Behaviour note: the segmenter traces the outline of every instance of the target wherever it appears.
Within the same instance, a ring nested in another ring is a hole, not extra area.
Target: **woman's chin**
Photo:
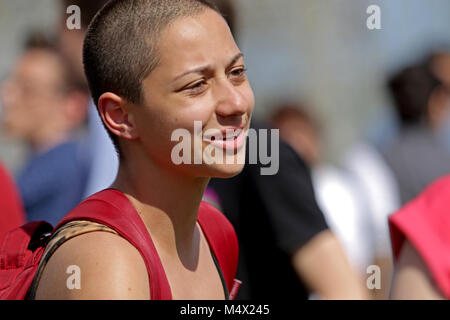
[[[210,174],[208,175],[212,178],[231,178],[241,173],[244,167],[244,164],[216,164],[209,166],[209,168]]]

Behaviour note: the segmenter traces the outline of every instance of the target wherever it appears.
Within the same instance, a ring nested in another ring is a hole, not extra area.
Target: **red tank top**
[[[118,190],[108,189],[91,196],[74,209],[56,226],[55,230],[68,222],[76,220],[87,220],[102,224],[114,230],[131,243],[140,253],[146,265],[150,282],[151,300],[171,300],[172,297],[169,284],[164,270],[153,242],[141,218],[127,197]],[[230,299],[234,297],[240,284],[235,278],[238,260],[238,243],[234,229],[231,224],[220,211],[206,202],[202,202],[199,209],[198,222],[204,233],[217,266],[227,293],[231,292]]]

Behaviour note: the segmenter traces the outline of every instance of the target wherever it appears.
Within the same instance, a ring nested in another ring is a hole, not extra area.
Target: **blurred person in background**
[[[349,263],[337,239],[329,229],[324,217],[316,202],[309,169],[305,162],[285,143],[280,140],[279,153],[279,172],[274,175],[261,175],[261,163],[254,165],[245,164],[242,174],[230,179],[212,179],[204,199],[219,206],[235,228],[239,241],[240,252],[237,278],[244,282],[236,299],[306,300],[312,292],[324,299],[366,299],[367,295],[364,288]],[[226,8],[225,17],[230,21],[235,21],[232,1],[214,1],[221,9]],[[252,128],[257,130],[266,127],[253,121]],[[270,145],[271,138],[269,133],[266,142]]]
[[[358,273],[362,282],[367,276],[366,269],[374,263],[373,248],[373,232],[370,218],[367,211],[364,197],[350,175],[346,172],[330,164],[325,163],[322,154],[322,148],[320,126],[317,122],[300,103],[284,103],[277,106],[270,119],[271,127],[280,129],[280,137],[292,147],[306,162],[312,170],[312,180],[317,200],[331,229],[336,235],[345,251],[352,266]]]
[[[82,50],[84,38],[90,22],[98,11],[109,1],[106,0],[60,0],[60,14],[58,32],[57,36],[59,44],[59,48],[70,64],[73,71],[73,76],[77,78],[77,81],[86,82],[82,59]],[[89,196],[111,185],[116,176],[118,168],[118,157],[114,146],[103,125],[93,101],[89,100],[88,125],[88,131],[89,135],[86,139],[86,146],[84,151],[90,159],[90,170],[88,179],[84,193],[84,197]],[[74,5],[79,6],[81,15],[80,28],[71,30],[67,26],[67,21],[71,15],[67,13],[67,9]]]
[[[444,50],[437,50],[431,54],[427,61],[427,63],[431,69],[433,73],[444,85],[446,90],[449,91],[450,89],[450,49]],[[446,105],[444,104],[441,105],[441,109],[434,112],[435,122],[438,122],[436,133],[437,137],[450,154],[450,99],[448,99]]]
[[[68,64],[51,41],[40,35],[33,35],[28,39],[24,52],[19,58],[12,71],[2,86],[3,124],[7,132],[13,137],[23,140],[30,148],[31,155],[26,164],[17,176],[17,182],[24,205],[28,221],[46,220],[54,225],[69,211],[82,200],[88,172],[88,165],[84,156],[80,140],[77,134],[86,117],[88,96],[87,86],[75,81]]]
[[[427,59],[426,62],[435,76],[442,82],[444,83],[446,87],[450,87],[450,49],[443,49],[439,50],[434,50]]]
[[[0,246],[6,233],[24,224],[25,222],[25,216],[22,203],[15,183],[13,179],[1,163],[0,164],[0,233]]]
[[[395,261],[395,272],[391,292],[392,299],[450,299],[450,289],[448,285],[449,255],[449,232],[448,209],[450,205],[450,176],[446,175],[428,186],[404,206],[389,219],[391,232],[392,245]],[[442,50],[432,53],[422,66],[408,68],[403,71],[403,75],[410,74],[409,82],[411,91],[403,90],[403,97],[411,96],[422,102],[421,107],[416,105],[416,113],[421,116],[409,125],[426,136],[417,142],[417,151],[431,152],[418,160],[429,161],[431,157],[443,157],[438,159],[433,159],[431,163],[422,163],[420,179],[423,184],[433,176],[439,176],[446,173],[449,168],[444,162],[449,160],[448,154],[450,150],[450,55],[448,51]],[[398,83],[402,78],[400,73],[391,83],[391,87],[397,82],[397,88],[402,88]],[[404,108],[413,114],[414,109]],[[429,168],[430,165],[436,165],[436,168]],[[427,149],[423,150],[428,141]],[[406,110],[401,109],[404,115]],[[416,94],[421,94],[419,99]],[[412,92],[414,88],[418,92]]]
[[[372,291],[376,299],[387,299],[389,295],[389,291],[392,277],[392,271],[393,265],[388,220],[390,215],[400,208],[400,199],[397,182],[391,169],[386,162],[378,146],[368,140],[362,139],[348,149],[341,160],[342,168],[351,175],[358,187],[359,192],[365,201],[366,214],[370,219],[371,227],[372,225],[374,265],[379,267],[381,281],[380,288]]]
[[[428,64],[422,64],[404,68],[395,74],[389,79],[388,86],[394,102],[395,109],[401,122],[401,131],[383,150],[383,154],[388,164],[392,169],[398,183],[402,204],[406,203],[415,197],[429,184],[438,178],[450,172],[450,155],[439,140],[437,135],[450,111],[450,96],[449,91],[441,80],[433,73]]]
[[[242,173],[236,177],[229,179],[211,179],[205,200],[219,207],[234,226],[238,237],[240,250],[237,278],[244,282],[236,299],[246,299],[305,300],[311,297],[325,299],[366,299],[368,296],[362,282],[350,264],[337,238],[329,229],[323,214],[316,201],[310,171],[307,165],[289,145],[280,140],[279,149],[279,172],[274,175],[261,175],[262,164],[246,164]],[[258,130],[266,127],[256,125],[254,120],[251,128]],[[267,141],[271,139],[269,134]]]

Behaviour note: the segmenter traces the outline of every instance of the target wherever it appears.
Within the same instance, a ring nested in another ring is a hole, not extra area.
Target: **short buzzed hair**
[[[100,96],[106,92],[112,92],[132,103],[139,104],[142,97],[141,86],[143,81],[157,65],[159,61],[157,46],[160,34],[170,23],[179,18],[193,16],[201,13],[208,8],[220,13],[216,6],[207,0],[111,0],[97,14],[89,26],[83,47],[83,60],[85,72],[94,101],[97,106]],[[117,137],[108,131],[120,156]]]

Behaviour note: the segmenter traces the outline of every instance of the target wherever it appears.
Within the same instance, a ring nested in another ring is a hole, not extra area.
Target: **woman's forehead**
[[[191,64],[202,63],[210,63],[219,59],[228,60],[240,52],[225,21],[220,15],[210,9],[204,12],[192,17],[181,18],[176,21],[162,33],[159,43],[159,52],[162,63],[169,64],[173,66],[178,65],[183,69],[183,64],[187,64],[186,67],[191,67]]]

